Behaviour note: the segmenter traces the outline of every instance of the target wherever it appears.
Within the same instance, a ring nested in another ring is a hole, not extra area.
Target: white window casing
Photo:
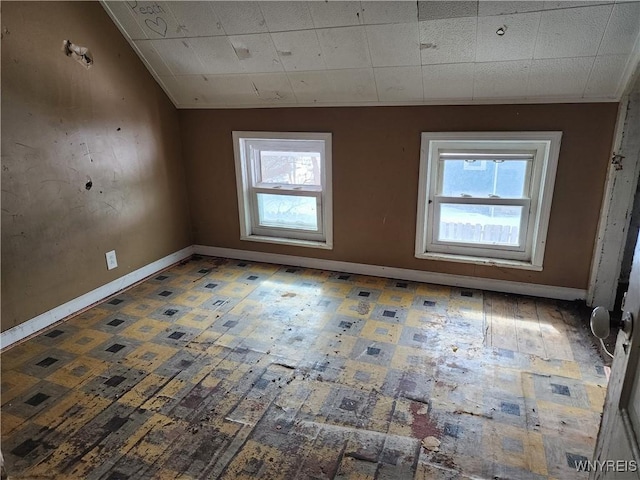
[[[561,132],[423,132],[422,136],[420,166],[415,254],[417,258],[489,265],[535,270],[542,270],[561,136]],[[454,195],[445,193],[457,180],[453,177],[445,181],[446,165],[452,165],[463,160],[463,175],[485,174],[490,165],[494,173],[493,192],[483,194],[459,192]],[[522,186],[522,194],[495,195],[500,164],[514,165],[519,161],[523,177],[519,181]],[[483,225],[469,215],[469,208],[490,209],[492,217],[496,210],[521,213],[509,222],[514,225],[499,225],[495,219]],[[467,207],[467,216],[458,213],[456,222],[441,222],[441,215],[445,208],[451,211]]]
[[[331,133],[287,132],[258,132],[234,131],[233,135],[241,239],[244,240],[328,249],[332,249],[332,245]],[[318,176],[315,171],[311,181],[300,181],[290,178],[286,181],[263,178],[263,155],[284,155],[291,154],[291,158],[302,159],[306,157],[317,159]],[[306,221],[285,224],[283,220],[274,220],[273,211],[270,220],[266,205],[270,202],[278,201],[279,197],[282,206],[289,202],[290,210],[307,210]]]

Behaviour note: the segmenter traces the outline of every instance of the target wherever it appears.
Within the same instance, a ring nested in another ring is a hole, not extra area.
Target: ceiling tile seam
[[[477,61],[478,50],[479,38],[478,39],[479,35],[478,29],[479,30],[478,26],[479,22],[479,18],[477,15],[475,18],[475,34],[474,55],[474,63],[478,62]],[[478,7],[479,9],[479,5],[478,3]]]
[[[478,26],[479,22],[479,15],[476,15],[475,38],[474,48],[473,69],[472,88],[471,97],[472,101],[476,99],[476,75],[477,69],[476,65],[478,61],[477,62],[479,39],[479,30]],[[476,10],[479,14],[480,0],[477,1]]]
[[[223,22],[218,13],[214,7],[215,2],[208,2],[209,4],[210,9],[211,9],[218,20],[220,24],[220,28],[222,29],[224,36],[228,37],[230,33],[227,33]]]
[[[540,28],[542,21],[543,14],[538,15],[538,24],[536,30],[535,39],[533,47],[531,51],[531,58],[529,58],[529,66],[527,71],[527,75],[525,91],[524,98],[530,98],[529,95],[530,90],[531,74],[533,67],[533,60],[534,60],[540,32]]]
[[[500,16],[513,15],[518,15],[530,13],[551,12],[556,12],[562,10],[566,10],[584,8],[589,8],[598,6],[609,5],[614,5],[614,3],[606,2],[601,2],[595,1],[588,5],[584,5],[566,6],[554,8],[546,8],[530,10],[519,12],[509,12],[493,14],[486,14],[482,15],[478,14],[478,17]],[[479,7],[478,10],[479,13]]]
[[[314,28],[314,31],[317,43],[320,50],[322,62],[325,67],[325,71],[328,70],[328,66],[325,57],[324,52],[321,45],[318,33],[318,29]]]
[[[273,35],[270,31],[268,34],[272,43],[273,43],[275,50],[276,54],[281,65],[283,70],[283,72],[288,73],[288,71],[282,58],[281,51],[277,46],[275,41],[272,36]],[[257,72],[260,73],[264,73],[262,72]]]
[[[471,99],[472,101],[477,99],[480,98],[476,96],[476,81],[477,65],[474,61],[473,75],[472,84],[472,92]]]
[[[603,32],[597,47],[595,55],[587,76],[587,79],[584,85],[582,94],[582,98],[586,98],[587,93],[587,89],[595,68],[595,64],[603,43],[605,34],[613,16],[613,11],[614,7],[612,4],[607,21],[603,30]]]
[[[289,76],[289,72],[287,71],[284,72],[284,73],[287,79],[287,81],[291,89],[291,91],[295,100],[294,104],[299,104],[300,102],[297,96],[295,89],[293,88],[293,84]]]
[[[615,93],[616,98],[619,100],[624,96],[633,78],[635,73],[640,67],[640,30],[637,35],[631,52],[628,56],[627,64],[625,65],[625,69],[619,81],[619,86]]]
[[[177,17],[171,8],[171,2],[163,2],[166,6],[171,15],[175,21],[177,28],[176,34],[181,33],[182,33],[181,37],[177,37],[180,38],[184,38],[186,37],[185,32],[188,32],[188,30],[185,25],[184,25],[179,22]]]
[[[424,101],[426,97],[425,92],[425,81],[424,76],[425,78],[424,71],[424,65],[420,65],[420,71],[422,87],[422,100]]]
[[[415,66],[416,67],[431,67],[449,65],[481,64],[504,63],[517,63],[525,61],[562,60],[566,59],[589,58],[595,58],[595,55],[583,55],[579,56],[546,58],[540,59],[525,58],[513,60],[496,60],[481,62],[472,62],[474,61],[460,62],[434,63],[421,65],[398,65],[380,66],[376,67],[372,66],[354,68],[350,67],[338,68],[327,68],[323,70],[316,69],[308,70],[290,70],[275,71],[269,70],[217,73],[212,73],[205,71],[190,73],[171,73],[171,76],[177,77],[185,77],[205,75],[209,77],[240,76],[246,74],[252,74],[262,75],[266,74],[299,73],[311,73],[369,69],[398,68]],[[598,57],[619,57],[628,55],[601,55]],[[168,66],[167,70],[171,71]]]
[[[421,35],[420,22],[419,18],[420,14],[420,1],[416,0],[416,10],[418,33],[418,45],[420,57],[420,72],[422,88],[422,101],[425,101],[426,96],[425,95],[425,87],[424,70],[424,66],[422,60],[422,50],[420,47],[422,43]]]
[[[373,57],[371,53],[370,43],[368,37],[367,27],[363,25],[365,37],[367,44],[367,49],[371,65],[370,71],[373,78],[374,88],[377,102],[379,102],[380,98],[377,86],[377,79],[375,74]],[[363,12],[362,8],[362,4],[360,1],[360,11]]]
[[[362,27],[373,26],[395,25],[402,24],[410,23],[414,23],[413,21],[409,22],[404,21],[395,21],[393,22],[371,23],[372,24],[367,23],[355,25],[328,26],[326,27],[314,27],[298,29],[276,30],[265,32],[258,32],[261,33],[280,33],[303,32],[307,32],[313,30],[317,30],[319,29],[326,30],[348,28],[362,26]],[[252,34],[235,34],[238,35],[254,35]],[[211,35],[203,35],[206,36],[213,36]],[[417,20],[416,23],[420,23]],[[215,36],[221,36],[220,34]],[[339,1],[341,0],[334,0]]]
[[[138,54],[145,64],[152,72],[154,74],[159,78],[160,76],[154,67],[151,61],[147,60],[146,58],[133,39],[131,43],[135,45],[135,50]],[[160,54],[152,43],[149,43],[149,47],[154,51],[168,72],[170,72],[173,76],[173,73],[169,66],[165,60]]]
[[[205,74],[206,69],[206,65],[204,61],[200,57],[197,52],[192,43],[185,38],[181,38],[180,41],[187,49],[191,50],[191,52],[195,57],[201,67],[201,71],[194,74],[199,75]],[[175,78],[176,74],[170,67],[169,69]],[[184,44],[186,40],[187,44]]]
[[[216,25],[223,33],[223,35],[227,36],[227,33],[221,20],[213,7],[214,2],[206,2],[208,3],[208,7],[209,9],[217,20]]]
[[[598,56],[602,47],[604,40],[604,38],[607,32],[607,28],[608,28],[611,22],[613,15],[614,6],[612,6],[611,10],[610,10],[608,18],[604,28],[603,31],[602,37],[601,37],[597,47],[595,55]]]
[[[307,2],[305,2],[305,6],[306,5],[309,12],[310,18],[311,18],[311,22],[313,26],[313,30],[316,31],[317,31],[318,26],[317,26],[313,15],[309,7]]]

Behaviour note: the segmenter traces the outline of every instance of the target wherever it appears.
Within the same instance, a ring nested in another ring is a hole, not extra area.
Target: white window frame
[[[547,132],[423,132],[421,138],[421,149],[415,254],[416,258],[508,267],[540,271],[543,267],[543,262],[562,132],[551,131]],[[494,155],[531,156],[525,179],[525,193],[522,199],[482,197],[445,197],[440,195],[442,177],[440,157],[456,151],[473,152],[474,157],[481,158],[483,153]],[[439,203],[480,204],[522,206],[525,213],[519,233],[520,237],[519,246],[458,243],[438,240]]]
[[[328,249],[333,249],[332,206],[331,133],[305,132],[270,132],[232,131],[236,174],[241,240]],[[252,158],[250,152],[265,149],[281,151],[318,151],[311,143],[317,144],[318,140],[324,144],[320,150],[321,159],[321,186],[274,184],[260,184],[257,163]],[[258,212],[257,197],[259,193],[315,197],[318,217],[318,229],[314,231],[292,228],[262,226],[258,224]]]

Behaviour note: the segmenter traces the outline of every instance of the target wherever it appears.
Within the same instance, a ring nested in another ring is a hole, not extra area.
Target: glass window
[[[551,204],[561,133],[557,132],[457,133],[438,133],[422,133],[416,252],[418,258],[438,259],[476,263],[508,265],[521,268],[541,269]]]
[[[322,248],[332,248],[331,165],[331,135],[324,133],[280,133],[258,132],[233,132],[240,217],[241,238],[247,240],[290,244]]]

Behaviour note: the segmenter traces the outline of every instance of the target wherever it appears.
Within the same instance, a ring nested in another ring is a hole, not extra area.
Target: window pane
[[[464,205],[460,204],[440,204],[440,221],[438,231],[438,240],[443,241],[467,243],[471,244],[519,246],[519,234],[523,211],[523,206]]]
[[[441,162],[443,170],[442,196],[455,196],[468,195],[480,197],[487,197],[491,195],[495,195],[505,198],[522,198],[524,194],[525,180],[528,162],[524,160],[509,160],[501,162],[497,162],[490,160],[477,160],[473,161],[459,160],[445,160]]]
[[[258,207],[258,222],[260,226],[288,228],[318,231],[316,197],[311,197],[257,193]]]
[[[260,174],[262,183],[272,183],[306,185],[321,186],[321,156],[319,152],[294,152],[272,151],[261,151],[260,156]]]

